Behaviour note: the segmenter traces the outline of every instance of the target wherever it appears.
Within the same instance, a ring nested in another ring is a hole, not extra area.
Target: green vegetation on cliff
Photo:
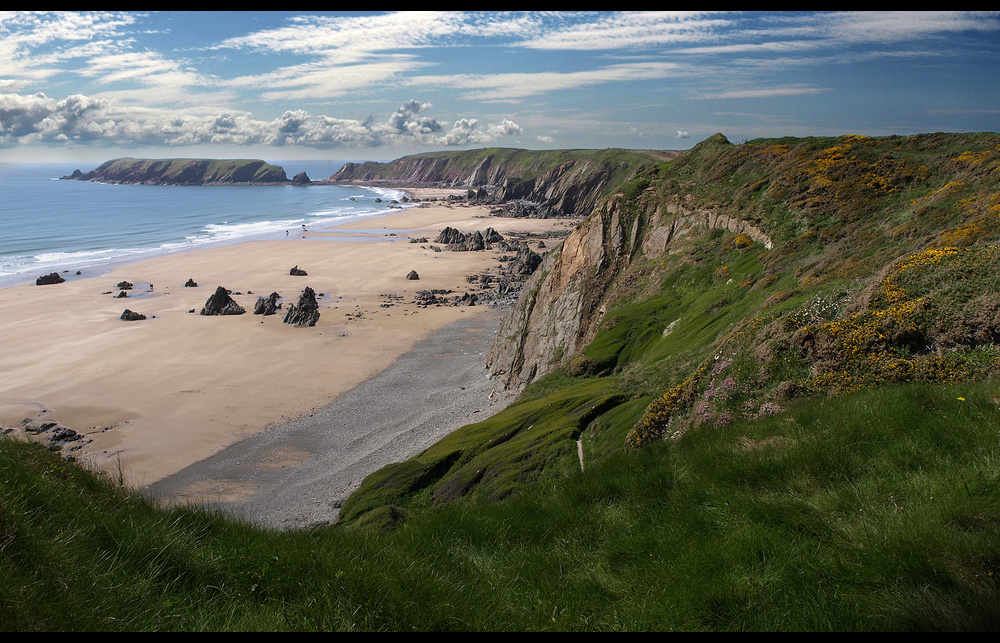
[[[563,150],[535,151],[505,148],[490,148],[460,152],[433,152],[403,157],[387,163],[368,162],[359,164],[349,163],[328,179],[333,182],[375,184],[381,183],[400,186],[441,185],[474,188],[488,186],[494,189],[493,197],[498,202],[523,199],[539,203],[561,214],[587,213],[599,199],[605,197],[633,175],[673,157],[677,153],[617,149],[597,150]]]
[[[635,168],[647,167],[663,161],[670,153],[616,149],[594,150],[585,149],[540,151],[510,148],[485,148],[460,152],[431,152],[402,157],[389,162],[348,163],[328,180],[335,181],[366,181],[371,180],[394,181],[443,182],[470,181],[466,184],[471,187],[483,184],[476,181],[475,170],[482,168],[497,168],[504,176],[527,180],[533,179],[566,163],[590,162],[596,167],[618,167],[628,172],[615,177],[614,186],[620,185]]]
[[[1000,627],[1000,297],[1000,135],[930,134],[910,137],[773,139],[733,145],[719,135],[621,185],[562,246],[589,239],[592,262],[574,263],[554,250],[526,289],[535,316],[575,310],[577,349],[554,346],[517,402],[488,420],[462,428],[411,460],[373,473],[344,505],[340,524],[321,530],[280,534],[258,531],[203,512],[158,509],[39,450],[0,440],[0,572],[8,581],[0,592],[0,617],[6,629],[836,630],[993,630]]]
[[[131,183],[173,185],[223,184],[238,183],[287,183],[288,179],[283,168],[255,159],[145,159],[121,158],[108,161],[89,173],[77,173],[67,178],[112,183]]]

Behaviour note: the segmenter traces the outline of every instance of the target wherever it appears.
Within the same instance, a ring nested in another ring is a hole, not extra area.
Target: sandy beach
[[[76,277],[60,284],[37,286],[32,283],[0,289],[0,392],[0,425],[19,431],[27,423],[56,422],[85,436],[63,449],[92,467],[123,473],[130,484],[147,486],[261,431],[305,418],[351,388],[384,370],[422,339],[462,317],[491,314],[485,306],[418,306],[412,303],[417,290],[448,289],[456,293],[475,292],[465,276],[497,268],[500,251],[434,252],[427,243],[410,243],[410,238],[433,238],[448,225],[467,233],[492,227],[501,233],[570,230],[576,221],[511,219],[489,216],[488,208],[436,202],[321,230],[290,230],[287,240],[246,242],[157,257],[118,267],[97,276]],[[282,323],[284,310],[267,317],[251,314],[257,298],[278,291],[286,309],[307,285],[319,294],[320,320],[314,327],[296,327]],[[248,313],[236,316],[203,316],[198,314],[218,285],[226,287]],[[119,318],[126,308],[147,316],[146,320],[127,322]],[[126,298],[116,298],[121,280],[135,285]],[[443,196],[443,191],[411,190],[416,197]],[[293,265],[309,273],[305,277],[288,274]],[[406,279],[411,269],[419,274],[419,280]],[[191,278],[198,287],[183,286]]]

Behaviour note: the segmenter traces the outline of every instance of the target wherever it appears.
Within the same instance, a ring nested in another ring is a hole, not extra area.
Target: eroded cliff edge
[[[503,148],[489,148],[460,152],[427,153],[403,157],[387,163],[370,162],[345,164],[342,169],[330,177],[327,181],[340,184],[383,185],[394,187],[436,187],[467,188],[471,190],[470,201],[486,204],[528,203],[537,216],[588,215],[598,201],[615,190],[622,183],[640,172],[677,156],[679,152],[642,150],[559,150],[537,151]]]
[[[520,298],[503,321],[494,344],[487,356],[487,367],[510,388],[520,388],[558,368],[593,340],[615,293],[615,284],[639,257],[655,257],[670,251],[672,243],[700,230],[721,229],[746,236],[769,250],[773,244],[769,235],[751,222],[742,219],[721,204],[701,201],[688,194],[656,195],[640,178],[638,190],[648,189],[649,194],[636,196],[634,185],[630,194],[619,191],[602,200],[591,214],[556,248],[547,254],[542,264],[523,286]],[[730,145],[723,137],[710,144]]]

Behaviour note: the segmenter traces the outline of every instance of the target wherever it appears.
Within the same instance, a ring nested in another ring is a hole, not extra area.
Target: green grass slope
[[[1000,400],[997,242],[1000,235],[1000,138],[991,134],[913,136],[762,140],[733,146],[719,136],[629,182],[601,216],[615,214],[644,236],[679,203],[747,220],[774,240],[770,249],[730,230],[699,228],[676,237],[664,254],[635,253],[618,267],[601,300],[605,312],[592,342],[528,388],[506,411],[455,432],[417,457],[372,474],[342,508],[342,522],[326,529],[285,533],[262,531],[200,510],[161,509],[36,447],[0,440],[0,623],[5,630],[104,629],[139,630],[243,629],[336,630],[994,630],[1000,627]]]
[[[631,630],[995,630],[1000,624],[1000,518],[1000,450],[995,386],[983,383],[944,387],[914,384],[838,397],[794,401],[783,414],[734,423],[632,451],[618,449],[582,470],[570,468],[557,478],[527,484],[501,502],[486,497],[442,503],[392,522],[389,512],[365,525],[286,533],[265,532],[199,510],[163,510],[38,448],[0,439],[0,626],[6,631],[59,630],[460,630]]]

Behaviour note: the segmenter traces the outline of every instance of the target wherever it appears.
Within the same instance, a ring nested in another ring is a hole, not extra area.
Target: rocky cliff
[[[622,451],[697,435],[721,435],[734,424],[733,440],[760,420],[837,396],[919,382],[923,385],[970,384],[1000,375],[1000,155],[1000,135],[987,133],[870,137],[862,136],[762,139],[734,145],[718,134],[616,186],[557,248],[551,250],[520,292],[487,355],[490,371],[519,393],[517,401],[499,415],[458,430],[416,457],[373,474],[344,505],[342,520],[376,514],[390,505],[395,513],[465,497],[492,502],[514,495],[533,480],[580,480],[580,470],[602,461],[621,463]],[[750,448],[741,436],[741,454]]]
[[[442,187],[465,188],[475,191],[474,200],[481,203],[500,204],[518,201],[532,202],[541,211],[553,215],[588,214],[599,199],[605,197],[618,185],[639,172],[676,156],[676,152],[620,150],[569,150],[535,151],[499,148],[463,152],[433,153],[408,156],[386,163],[369,162],[357,164],[349,163],[328,179],[328,182],[401,187]]]
[[[93,171],[84,173],[79,170],[62,178],[107,183],[130,184],[172,185],[253,184],[289,184],[284,168],[254,159],[165,159],[157,160],[126,158],[120,158],[105,162]]]
[[[728,246],[756,253],[766,268],[745,283],[770,289],[778,275],[794,274],[798,285],[772,293],[776,302],[814,292],[821,301],[823,283],[844,283],[889,270],[891,258],[931,248],[980,244],[997,235],[987,220],[996,216],[995,197],[989,194],[991,160],[1000,146],[993,135],[934,135],[880,139],[852,136],[828,139],[761,140],[738,146],[716,134],[671,163],[646,171],[598,202],[592,214],[556,249],[552,250],[524,288],[520,300],[505,320],[488,357],[488,367],[510,387],[519,388],[569,364],[574,356],[579,357],[601,329],[613,327],[615,319],[605,320],[609,310],[625,301],[643,301],[662,287],[650,279],[665,265],[707,265],[696,244],[713,230],[731,240]],[[785,346],[792,339],[784,337],[778,343]],[[762,355],[771,350],[761,343]],[[731,296],[719,301],[732,304]]]

